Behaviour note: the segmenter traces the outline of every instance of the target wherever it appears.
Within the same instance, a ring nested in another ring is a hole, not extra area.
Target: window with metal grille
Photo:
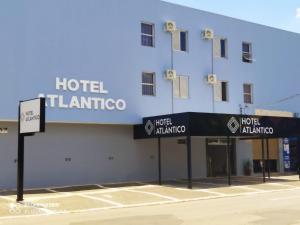
[[[142,95],[155,96],[155,73],[142,72]]]
[[[141,23],[141,42],[142,46],[154,47],[154,24],[146,23]]]
[[[250,43],[243,42],[242,45],[242,61],[248,63],[252,63],[253,59],[252,61],[253,58],[252,51],[252,44]]]
[[[251,84],[243,84],[243,91],[244,99],[244,103],[248,104],[252,104],[253,102],[252,92],[253,90],[253,85]]]

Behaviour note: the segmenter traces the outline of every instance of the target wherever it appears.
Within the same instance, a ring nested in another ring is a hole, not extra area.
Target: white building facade
[[[199,112],[255,115],[255,113],[284,116],[292,116],[300,112],[298,78],[300,59],[300,35],[235,19],[155,0],[114,0],[90,1],[76,0],[72,1],[62,0],[43,1],[33,0],[22,2],[6,0],[0,3],[1,26],[0,45],[0,69],[1,79],[0,88],[1,96],[0,127],[3,132],[0,136],[0,189],[16,188],[17,134],[18,101],[42,96],[47,98],[46,133],[25,138],[25,187],[38,187],[132,181],[152,181],[157,179],[157,140],[134,140],[133,135],[133,125],[142,123],[143,117],[184,112]],[[223,137],[192,137],[193,178],[226,175]],[[162,139],[162,179],[186,178],[186,148],[177,137]],[[232,174],[244,175],[243,166],[248,159],[253,165],[253,171],[259,173],[260,149],[255,141],[238,139],[232,142]],[[284,172],[283,139],[276,139],[271,142],[272,171]],[[299,140],[294,137],[290,137],[290,147],[297,156]],[[298,162],[291,160],[291,169],[295,169]],[[166,79],[167,71],[170,77],[176,74],[176,78]]]

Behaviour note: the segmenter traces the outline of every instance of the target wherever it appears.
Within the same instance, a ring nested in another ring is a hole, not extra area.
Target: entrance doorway
[[[292,172],[296,172],[298,169],[299,164],[298,157],[300,146],[300,142],[298,138],[289,138],[289,142],[290,158],[290,171]]]
[[[207,170],[207,177],[226,176],[227,174],[227,139],[225,138],[210,138],[206,139],[206,148]],[[236,174],[236,158],[235,141],[234,139],[230,139],[229,143],[231,163],[231,174]]]

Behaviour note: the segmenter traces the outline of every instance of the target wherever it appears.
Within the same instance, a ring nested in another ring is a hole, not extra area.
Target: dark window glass
[[[262,171],[262,160],[253,160],[253,172],[256,173],[261,173]],[[269,160],[270,172],[278,172],[277,167],[277,160]],[[267,161],[265,161],[265,165],[267,165]]]
[[[142,83],[148,83],[153,84],[154,83],[153,80],[153,74],[151,73],[143,73],[142,79]]]
[[[243,87],[244,91],[243,89],[244,93],[244,103],[251,104],[252,104],[252,91],[251,84],[244,84]]]
[[[226,40],[225,39],[221,39],[220,41],[221,53],[221,57],[225,58],[226,56]]]
[[[244,62],[251,63],[252,61],[251,45],[250,43],[243,43],[242,46],[242,61]]]
[[[244,95],[244,103],[251,104],[252,102],[251,96],[249,95]]]
[[[244,93],[252,94],[251,93],[251,85],[249,84],[245,84],[243,85],[244,87]]]
[[[247,43],[243,43],[243,52],[250,52],[250,45]]]
[[[182,51],[186,51],[187,49],[187,33],[185,32],[180,32],[180,50]]]
[[[143,95],[148,95],[153,96],[154,94],[153,86],[147,85],[143,85],[142,92]]]
[[[141,23],[141,44],[144,46],[154,47],[154,42],[153,29],[153,25],[149,24]]]
[[[145,95],[149,95],[154,96],[155,94],[154,77],[155,76],[154,73],[143,73],[142,76],[142,94]]]
[[[144,34],[152,35],[153,33],[153,28],[151,24],[147,24],[143,23],[141,25],[141,33]]]
[[[227,82],[221,82],[222,96],[222,101],[227,101]]]

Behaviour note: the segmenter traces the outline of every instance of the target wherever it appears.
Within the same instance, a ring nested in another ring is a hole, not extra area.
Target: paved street
[[[300,181],[297,180],[297,176],[274,178],[266,184],[259,183],[260,178],[234,178],[232,188],[224,185],[226,179],[222,178],[212,180],[208,179],[199,180],[194,183],[195,189],[189,190],[184,187],[185,182],[170,182],[161,187],[153,184],[138,184],[122,187],[112,186],[104,188],[100,185],[96,190],[94,186],[72,188],[49,189],[42,191],[28,192],[25,196],[25,202],[21,205],[15,204],[13,199],[15,196],[8,193],[1,195],[0,214],[0,224],[57,224],[94,225],[98,224],[109,225],[127,224],[132,225],[145,225],[186,224],[190,225],[195,224],[215,225],[220,224],[234,224],[243,225],[266,224],[279,225],[286,224],[293,225],[300,224]]]

